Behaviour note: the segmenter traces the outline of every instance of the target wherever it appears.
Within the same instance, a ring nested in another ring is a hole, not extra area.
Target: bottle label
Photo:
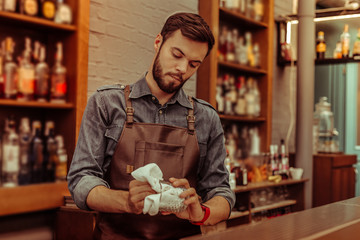
[[[10,96],[16,95],[17,91],[16,85],[18,78],[18,76],[16,72],[16,68],[12,68],[7,70],[5,66],[3,78],[4,82],[4,91],[5,95]]]
[[[322,52],[326,52],[326,44],[324,43],[319,43],[318,45],[317,43],[316,50],[318,53]]]
[[[26,14],[31,15],[36,15],[38,11],[38,6],[36,1],[34,0],[25,0],[24,5],[24,9]]]
[[[360,53],[360,41],[358,41],[354,43],[353,55],[354,54],[355,54],[359,55]]]
[[[344,55],[348,55],[349,53],[349,42],[350,40],[348,39],[344,39],[342,42],[342,54]]]
[[[49,19],[53,19],[55,14],[55,4],[52,2],[47,1],[47,2],[44,3],[42,7],[43,15],[45,17]]]
[[[10,11],[15,12],[16,8],[16,0],[5,0],[4,3],[4,10],[6,11]]]
[[[34,92],[34,85],[35,73],[33,69],[19,68],[19,73],[18,90],[20,93],[27,94],[33,94]]]
[[[71,12],[70,8],[64,5],[63,5],[58,9],[59,19],[61,23],[71,23],[72,19]]]
[[[19,146],[14,145],[4,144],[3,147],[3,152],[4,156],[3,161],[3,172],[11,173],[18,172],[19,170]]]

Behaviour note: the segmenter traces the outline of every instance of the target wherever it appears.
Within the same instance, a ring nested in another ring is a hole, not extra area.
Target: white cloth
[[[156,163],[151,163],[137,169],[131,173],[136,180],[144,182],[148,182],[151,186],[153,190],[158,193],[150,195],[145,198],[144,203],[143,213],[148,214],[152,216],[158,214],[159,210],[174,212],[182,211],[186,209],[186,205],[182,204],[184,199],[179,198],[179,194],[185,190],[182,188],[175,188],[170,184],[162,182],[163,178],[163,174],[161,170]]]

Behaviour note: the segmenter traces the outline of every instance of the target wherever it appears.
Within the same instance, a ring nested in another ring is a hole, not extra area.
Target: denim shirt
[[[78,140],[67,178],[70,192],[77,206],[82,209],[89,210],[86,201],[89,191],[96,186],[102,185],[109,188],[109,184],[103,179],[109,166],[125,122],[125,107],[124,86],[119,85],[103,86],[89,98],[82,120]],[[215,196],[222,196],[229,202],[231,209],[235,203],[235,196],[229,185],[229,176],[224,164],[226,153],[222,126],[217,113],[210,105],[204,101],[194,98],[195,128],[199,145],[200,157],[197,173],[197,183],[196,192],[205,202]],[[188,109],[193,108],[184,91],[180,89],[166,104],[161,105],[156,97],[152,95],[144,77],[131,86],[130,98],[134,109],[134,121],[139,122],[164,124],[187,128],[187,121]]]

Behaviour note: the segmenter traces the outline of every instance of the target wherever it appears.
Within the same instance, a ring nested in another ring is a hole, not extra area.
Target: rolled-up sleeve
[[[224,160],[226,156],[226,151],[224,143],[224,138],[222,126],[219,118],[215,111],[211,111],[210,117],[209,119],[211,124],[208,124],[208,132],[210,132],[209,137],[206,142],[206,146],[203,146],[204,150],[206,153],[205,157],[201,159],[200,166],[198,174],[198,181],[197,190],[203,201],[207,201],[215,196],[221,196],[225,198],[229,203],[231,210],[235,203],[235,196],[234,192],[230,189],[229,180],[229,174],[227,170],[224,165]]]
[[[69,190],[77,206],[82,209],[89,210],[86,204],[87,197],[90,190],[99,185],[109,187],[108,183],[103,178],[107,167],[104,163],[105,158],[104,154],[106,147],[106,140],[103,133],[106,131],[107,115],[106,109],[100,93],[95,93],[88,101],[82,120],[78,140],[67,177]]]

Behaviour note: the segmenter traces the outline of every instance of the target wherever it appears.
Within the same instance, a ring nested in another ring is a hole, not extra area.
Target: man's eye
[[[181,55],[174,54],[172,55],[176,58],[181,58]]]
[[[190,64],[191,69],[192,68],[195,68],[199,66],[199,64]]]

